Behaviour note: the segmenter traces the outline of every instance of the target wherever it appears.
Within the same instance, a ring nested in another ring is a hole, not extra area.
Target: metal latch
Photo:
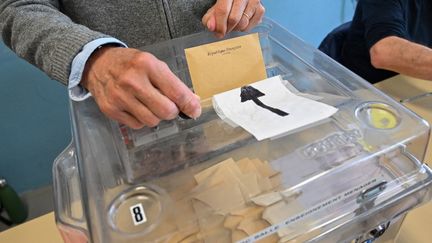
[[[377,196],[386,189],[387,183],[386,181],[383,181],[370,188],[366,189],[361,192],[357,198],[357,203],[361,204],[362,203],[371,199]]]

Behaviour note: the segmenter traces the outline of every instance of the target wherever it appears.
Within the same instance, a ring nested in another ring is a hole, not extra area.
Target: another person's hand
[[[101,48],[94,53],[88,61],[85,68],[81,84],[90,91],[96,102],[103,113],[109,117],[135,129],[145,126],[155,127],[161,120],[167,120],[175,118],[181,111],[193,119],[201,115],[201,108],[199,99],[185,84],[174,75],[166,64],[150,54],[132,48],[110,47],[106,46]]]
[[[215,32],[216,36],[220,38],[224,36],[228,33],[234,30],[237,31],[248,31],[261,22],[265,12],[265,9],[259,0],[218,0],[207,12],[203,17],[202,20],[203,25],[207,27],[210,31]]]

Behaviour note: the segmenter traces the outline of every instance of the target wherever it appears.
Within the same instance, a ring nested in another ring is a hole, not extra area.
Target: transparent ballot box
[[[407,212],[431,199],[432,172],[423,162],[429,136],[429,125],[422,119],[325,55],[303,42],[269,19],[265,20],[251,32],[258,32],[268,77],[282,75],[288,89],[337,108],[337,112],[331,117],[276,137],[259,141],[241,127],[233,126],[220,118],[213,108],[211,100],[202,100],[202,116],[194,121],[180,118],[162,122],[158,127],[133,130],[108,119],[100,112],[93,99],[70,103],[70,109],[73,138],[71,145],[56,159],[53,169],[57,226],[66,242],[245,242],[370,242],[376,239],[381,242],[394,239]],[[211,33],[203,32],[143,48],[167,63],[180,79],[192,87],[184,50],[190,47],[217,41]],[[227,39],[245,34],[232,33]]]

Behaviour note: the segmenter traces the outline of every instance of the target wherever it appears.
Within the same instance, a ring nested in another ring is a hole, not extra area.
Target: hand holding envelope
[[[258,34],[256,33],[239,37],[186,49],[185,52],[190,73],[195,93],[203,99],[210,98],[215,94],[243,86],[266,78],[267,77]]]
[[[265,9],[259,0],[218,0],[207,12],[203,17],[202,20],[203,25],[206,26],[209,31],[215,32],[217,37],[221,38],[226,34],[234,30],[237,31],[248,31],[261,22],[265,12]]]
[[[280,76],[267,78],[265,66],[257,33],[187,49],[185,51],[195,93],[204,99],[213,97],[213,105],[219,116],[228,123],[235,126],[239,125],[252,134],[259,140],[275,137],[329,117],[337,111],[335,107],[292,93]]]

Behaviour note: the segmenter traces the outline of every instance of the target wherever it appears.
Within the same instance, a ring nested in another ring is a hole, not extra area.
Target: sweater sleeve
[[[75,23],[68,17],[59,11],[59,0],[0,0],[0,30],[4,43],[8,46],[18,55],[48,74],[51,78],[59,81],[64,84],[68,83],[72,62],[74,58],[82,49],[85,44],[95,39],[109,36],[93,31],[86,27]]]

